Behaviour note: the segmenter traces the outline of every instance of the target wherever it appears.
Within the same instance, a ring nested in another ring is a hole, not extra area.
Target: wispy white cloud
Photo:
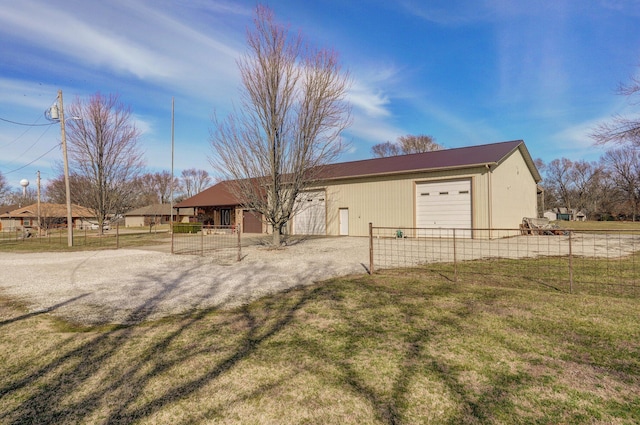
[[[203,23],[200,29],[195,29],[194,16],[183,16],[184,22],[172,15],[177,9],[168,8],[160,9],[139,2],[115,3],[93,3],[89,6],[83,3],[62,8],[48,2],[25,1],[6,4],[0,10],[0,34],[4,33],[21,42],[52,52],[90,69],[109,70],[123,76],[131,75],[138,79],[167,84],[175,88],[182,88],[193,93],[200,93],[207,82],[224,90],[238,78],[235,60],[239,55],[242,38],[225,28],[221,33]],[[56,72],[57,63],[49,63],[52,73]],[[231,5],[224,10],[232,10]]]

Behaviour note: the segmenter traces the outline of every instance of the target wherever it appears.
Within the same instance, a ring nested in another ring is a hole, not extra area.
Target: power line
[[[16,122],[11,120],[5,119],[0,117],[0,121],[2,121],[17,125],[33,127],[42,126],[50,126],[58,123],[55,122],[40,124],[31,124]]]
[[[32,149],[35,145],[39,143],[39,142],[43,137],[50,129],[50,127],[44,129],[43,133],[37,138],[33,144],[32,144],[18,156],[16,158],[8,162],[14,162],[19,159]]]
[[[4,174],[10,174],[18,171],[23,169],[37,161],[45,156],[58,147],[59,146],[58,144],[37,158],[30,162],[16,169],[3,173]]]

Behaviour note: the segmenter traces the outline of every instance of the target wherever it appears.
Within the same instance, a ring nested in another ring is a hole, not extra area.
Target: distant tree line
[[[170,202],[171,188],[173,179],[174,202],[176,203],[200,192],[213,184],[214,180],[206,170],[192,168],[183,170],[179,176],[172,179],[170,171],[150,172],[142,172],[128,185],[129,193],[127,200],[116,213],[120,213],[143,206]],[[37,189],[31,184],[23,195],[22,188],[12,188],[7,182],[5,177],[0,173],[0,205],[26,206],[37,202]],[[66,194],[64,177],[62,173],[50,180],[41,188],[41,201],[64,204],[66,200]],[[72,175],[70,181],[72,203],[86,205],[83,201],[86,197],[91,185],[89,180],[80,176]]]
[[[608,150],[598,161],[571,160],[566,158],[555,159],[547,163],[537,159],[537,165],[543,177],[541,185],[544,190],[544,206],[546,210],[553,208],[561,207],[583,212],[589,220],[607,220],[616,219],[636,221],[640,214],[640,151],[638,147],[629,145]]]

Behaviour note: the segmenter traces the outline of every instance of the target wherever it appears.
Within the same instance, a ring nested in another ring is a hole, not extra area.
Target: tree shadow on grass
[[[0,424],[37,423],[41,424],[90,423],[117,424],[164,418],[165,422],[197,423],[224,417],[234,405],[254,407],[264,394],[284,390],[301,372],[322,382],[319,393],[338,393],[330,400],[339,404],[341,394],[369,407],[368,422],[390,424],[411,423],[410,410],[421,402],[413,399],[416,382],[436,383],[452,404],[451,411],[437,419],[442,423],[485,423],[498,422],[521,413],[512,401],[540,383],[523,370],[497,366],[494,359],[481,358],[519,352],[524,349],[501,339],[504,333],[488,334],[464,347],[464,339],[474,337],[469,330],[487,329],[473,326],[488,309],[501,310],[505,301],[501,293],[480,288],[469,293],[469,288],[442,280],[425,284],[410,276],[390,282],[379,276],[326,282],[320,285],[297,288],[227,312],[217,312],[215,308],[204,308],[183,316],[155,322],[145,322],[166,299],[182,295],[182,282],[190,280],[191,272],[186,271],[170,282],[164,282],[159,275],[146,276],[150,283],[157,281],[163,288],[131,314],[131,320],[145,323],[96,332],[74,348],[65,340],[52,350],[57,354],[43,366],[35,367],[20,378],[0,378],[0,407],[6,400],[8,407],[0,408]],[[297,362],[269,379],[254,382],[243,367],[256,365],[246,360],[266,354],[268,368]],[[163,416],[170,407],[183,402],[199,411],[186,419]],[[198,404],[204,390],[222,387],[226,392],[219,402]],[[250,381],[241,391],[227,386],[237,373]],[[487,379],[476,387],[467,380],[469,369]],[[532,417],[520,417],[521,421],[553,422],[543,412]],[[376,355],[394,362],[388,369],[379,370]],[[460,357],[467,354],[479,356],[478,364],[459,362]],[[500,350],[474,353],[480,344],[500,346]],[[297,399],[308,404],[309,409],[318,408],[321,401]],[[252,278],[259,280],[266,271],[257,267]],[[446,342],[451,336],[462,341],[462,347]],[[442,346],[460,349],[458,353],[444,353]],[[297,318],[308,314],[313,320],[301,323]],[[282,422],[289,422],[286,411],[282,411]],[[413,286],[403,287],[413,278]]]
[[[259,317],[246,305],[233,312],[217,314],[215,308],[204,308],[183,316],[167,320],[140,325],[117,326],[105,331],[99,330],[86,341],[71,348],[66,340],[51,350],[56,353],[51,360],[17,378],[6,377],[0,380],[0,401],[24,397],[20,402],[7,409],[0,408],[0,422],[8,424],[36,423],[41,424],[86,423],[97,421],[106,424],[131,423],[154,414],[167,405],[188,398],[232,369],[253,353],[267,340],[286,328],[295,314],[314,295],[315,289],[307,288],[296,291],[296,296],[274,301]],[[191,279],[191,272],[185,271],[170,282],[164,283],[159,276],[141,277],[164,287],[129,314],[128,322],[141,323],[154,314],[157,307],[164,301],[181,293],[181,283]],[[190,375],[141,398],[139,394],[160,376],[209,354],[212,360],[196,370],[189,369]],[[232,321],[241,321],[243,325],[239,333],[233,336],[233,341],[222,348],[220,338],[212,337],[209,343],[203,335],[215,335],[217,329],[207,329],[217,323],[223,328],[234,327]],[[127,356],[123,351],[127,346],[144,345],[135,356]],[[182,350],[176,349],[175,345],[191,338],[202,338]],[[145,341],[145,329],[154,337]],[[255,278],[260,277],[261,269],[255,268]]]
[[[89,295],[88,293],[84,293],[64,301],[56,304],[52,306],[41,309],[8,319],[0,321],[0,327],[19,321],[28,319],[42,314],[54,312],[60,308],[73,303]]]

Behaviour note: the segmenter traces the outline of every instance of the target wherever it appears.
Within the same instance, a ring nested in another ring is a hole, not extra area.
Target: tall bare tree
[[[574,194],[571,170],[573,166],[573,162],[566,158],[552,160],[546,167],[545,172],[545,180],[546,184],[555,194],[560,205],[570,209],[573,207]]]
[[[190,168],[191,169],[186,169],[181,172],[181,185],[180,185],[182,193],[185,197],[191,197],[205,189],[212,184],[212,179],[207,171],[202,169]]]
[[[616,115],[608,122],[599,125],[591,135],[597,144],[608,144],[612,143],[619,144],[629,144],[636,147],[640,147],[640,116],[631,117],[619,115]],[[627,96],[632,104],[636,105],[640,105],[640,77],[632,77],[629,83],[625,84],[620,84],[617,91],[619,95]]]
[[[306,46],[301,33],[291,34],[286,27],[277,23],[271,10],[264,6],[257,6],[254,27],[247,35],[248,51],[238,62],[242,80],[241,105],[224,122],[214,118],[215,130],[212,134],[211,143],[214,154],[211,158],[211,164],[233,183],[232,188],[244,207],[260,212],[273,230],[273,245],[280,245],[283,229],[295,213],[297,195],[315,181],[323,165],[332,162],[345,149],[340,137],[342,131],[350,124],[350,109],[345,99],[350,81],[347,73],[342,71],[335,51],[323,49],[317,50]]]
[[[69,115],[80,117],[80,120],[67,120],[67,142],[71,175],[88,184],[88,190],[80,194],[79,203],[94,211],[101,231],[105,220],[111,215],[121,213],[130,208],[134,201],[135,194],[132,188],[135,183],[135,179],[141,172],[144,164],[139,146],[140,133],[133,122],[130,109],[122,104],[117,95],[104,96],[97,92],[86,101],[76,99],[68,109]]]
[[[388,141],[373,146],[371,150],[374,157],[385,157],[409,154],[428,152],[442,149],[443,148],[440,144],[436,143],[435,138],[429,135],[407,135],[403,136],[400,136],[395,143]]]

